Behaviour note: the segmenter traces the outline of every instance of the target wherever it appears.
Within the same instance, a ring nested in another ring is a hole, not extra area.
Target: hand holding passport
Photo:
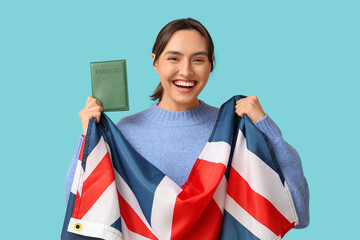
[[[129,110],[128,90],[127,83],[126,60],[113,60],[115,61],[90,62],[91,70],[92,96],[100,102],[105,112],[106,111],[124,111]]]

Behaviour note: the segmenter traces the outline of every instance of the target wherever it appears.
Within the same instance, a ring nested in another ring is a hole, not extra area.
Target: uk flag
[[[219,239],[225,240],[244,239],[264,239],[269,240],[280,239],[299,222],[292,197],[265,136],[257,129],[246,115],[240,119],[234,111],[235,102],[244,96],[235,96],[222,105],[214,128],[208,142],[193,167],[187,181],[183,186],[179,186],[163,173],[140,155],[127,141],[116,126],[104,113],[97,125],[95,119],[90,122],[82,147],[76,170],[64,223],[61,239],[65,240],[82,239],[121,239],[125,240],[132,239],[138,240],[153,239],[165,240],[190,239],[204,240]]]

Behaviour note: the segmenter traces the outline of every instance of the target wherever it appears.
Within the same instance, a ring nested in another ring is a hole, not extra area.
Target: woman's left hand
[[[250,118],[253,123],[257,122],[265,116],[265,114],[263,110],[257,97],[258,96],[253,95],[236,101],[235,112],[241,117],[245,114]]]

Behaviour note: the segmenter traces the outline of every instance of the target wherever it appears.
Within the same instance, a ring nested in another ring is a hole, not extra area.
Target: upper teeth
[[[177,85],[189,87],[190,85],[191,87],[195,85],[195,83],[193,82],[177,81],[173,82]]]

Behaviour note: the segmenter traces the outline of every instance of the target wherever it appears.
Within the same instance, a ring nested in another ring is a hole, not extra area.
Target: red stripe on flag
[[[214,194],[223,176],[226,169],[225,165],[219,163],[215,163],[200,159],[197,160],[187,181],[183,186],[183,190],[177,197],[174,209],[172,228],[172,239],[184,239],[183,235],[187,232],[190,231],[200,218],[212,200]],[[207,228],[213,228],[210,223]]]
[[[103,193],[115,179],[111,162],[110,158],[107,152],[103,158],[92,172],[84,182],[83,185],[82,192],[80,200],[81,201],[79,210],[77,218],[82,218],[90,209],[101,196]]]
[[[84,148],[85,144],[86,134],[83,139],[83,140],[80,153],[79,156],[79,160],[82,161]]]
[[[118,192],[118,197],[120,208],[121,217],[122,217],[128,229],[133,232],[147,238],[152,239],[157,239],[155,235],[152,233],[133,209],[126,201]]]
[[[73,218],[77,218],[78,220],[78,214],[80,207],[79,208],[80,202],[80,195],[78,191],[77,192],[75,202],[72,216]]]
[[[281,235],[281,238],[283,238],[287,232],[293,228],[294,226],[295,228],[295,222],[293,222],[286,230],[285,228]]]
[[[192,240],[211,239],[217,239],[221,229],[222,223],[222,216],[223,216],[221,211],[214,199],[212,199],[200,218],[192,228],[182,239]]]
[[[230,197],[231,197],[246,211],[259,222],[268,228],[278,236],[284,234],[282,233],[290,227],[294,223],[291,223],[273,206],[271,202],[253,190],[243,177],[239,175],[235,169],[231,168],[229,178],[227,192]]]

